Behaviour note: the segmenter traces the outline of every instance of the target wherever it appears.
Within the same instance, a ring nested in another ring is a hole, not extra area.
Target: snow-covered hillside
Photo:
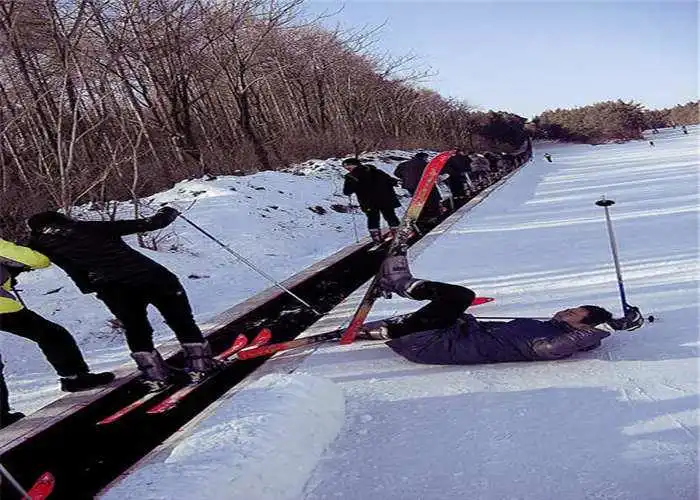
[[[471,311],[481,316],[547,316],[560,309],[585,303],[599,304],[619,314],[620,305],[602,209],[593,204],[603,194],[617,202],[612,211],[629,302],[658,319],[635,332],[620,332],[605,340],[601,348],[562,361],[465,366],[432,366],[409,363],[380,342],[358,342],[348,347],[325,345],[306,358],[291,353],[266,363],[264,375],[236,391],[158,451],[108,493],[107,498],[174,498],[183,499],[254,498],[258,500],[305,499],[503,499],[540,500],[544,499],[693,500],[698,497],[697,441],[698,403],[698,127],[689,127],[690,136],[669,128],[654,136],[654,149],[645,141],[599,146],[549,144],[535,151],[535,159],[481,204],[440,234],[420,253],[412,251],[414,275],[466,285],[498,300]],[[346,322],[362,293],[355,293],[320,322],[327,326]],[[414,310],[417,303],[397,298],[376,304],[373,318]],[[545,150],[553,154],[553,164],[541,159]]]
[[[223,176],[210,180],[195,180],[180,182],[171,189],[143,201],[155,210],[164,202],[187,211],[186,216],[230,246],[268,274],[280,281],[355,241],[367,235],[364,214],[335,211],[333,207],[347,208],[349,201],[342,193],[343,176],[346,172],[340,165],[341,159],[308,161],[285,172],[264,172],[248,176]],[[154,234],[159,251],[138,249],[177,274],[188,292],[198,322],[202,322],[272,285],[186,223],[179,220],[166,229]],[[64,326],[75,336],[93,370],[108,370],[130,361],[123,336],[108,324],[111,315],[103,304],[92,295],[83,295],[57,266],[21,275],[19,289],[30,308],[49,319]],[[35,344],[0,331],[0,345],[13,408],[26,413],[34,411],[60,396],[57,377]],[[408,158],[414,153],[403,151],[385,151],[363,155],[363,159],[390,173],[401,158]],[[172,338],[172,333],[154,311],[152,319],[159,340]],[[133,207],[128,203],[121,203],[118,208],[119,218],[133,217]],[[79,218],[99,218],[99,213],[81,206],[76,212]],[[128,240],[136,247],[135,237]]]

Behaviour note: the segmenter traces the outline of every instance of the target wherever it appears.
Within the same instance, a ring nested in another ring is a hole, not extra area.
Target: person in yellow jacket
[[[36,342],[59,376],[62,390],[68,392],[82,391],[107,384],[115,378],[111,372],[91,373],[75,341],[69,332],[61,326],[45,319],[27,308],[13,291],[16,277],[20,272],[49,267],[51,263],[46,256],[27,247],[19,246],[0,238],[0,330],[5,331]],[[25,416],[18,412],[10,412],[7,387],[2,374],[3,363],[0,358],[0,429]]]

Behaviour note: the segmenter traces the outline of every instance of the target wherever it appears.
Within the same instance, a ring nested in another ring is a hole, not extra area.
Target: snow
[[[212,180],[199,179],[180,182],[171,189],[144,200],[147,207],[141,212],[148,215],[167,202],[183,210],[186,217],[210,233],[276,280],[281,281],[355,241],[354,224],[361,239],[367,235],[363,213],[339,213],[330,207],[335,204],[348,205],[348,197],[342,194],[343,175],[347,173],[340,165],[341,159],[307,161],[284,172],[263,172],[248,176],[221,176]],[[137,248],[135,237],[127,238],[138,250],[172,270],[186,289],[198,323],[203,326],[209,318],[271,286],[269,282],[181,219],[155,235],[159,251]],[[107,323],[112,316],[103,304],[92,295],[83,295],[61,269],[54,267],[22,274],[19,279],[22,296],[33,311],[65,327],[74,335],[93,371],[114,369],[125,363],[133,367],[123,335]],[[61,396],[56,374],[33,342],[2,332],[0,342],[12,408],[29,414]],[[390,174],[398,163],[387,156],[409,158],[412,152],[389,151],[361,156]],[[155,310],[150,310],[150,317],[156,331],[156,340],[159,344],[174,337]],[[79,218],[100,219],[99,213],[85,206],[75,211]],[[119,218],[133,218],[133,207],[129,202],[118,205]],[[323,207],[327,212],[323,216],[308,209],[317,206]],[[405,205],[410,198],[400,198]]]
[[[297,497],[302,492],[305,481],[324,450],[337,435],[344,422],[344,396],[338,385],[326,379],[299,374],[287,376],[269,374],[257,380],[240,393],[234,405],[222,406],[221,410],[203,419],[196,432],[185,441],[174,446],[163,463],[148,465],[135,471],[126,482],[122,482],[102,497],[106,500],[139,499],[167,499],[180,498],[184,495],[203,500],[222,498],[221,491],[232,491],[237,498],[289,499]],[[267,482],[270,471],[282,471],[286,472],[278,481]],[[183,491],[183,479],[187,486]]]
[[[599,349],[559,361],[465,366],[429,366],[410,363],[379,342],[358,342],[346,347],[331,345],[284,354],[267,363],[258,376],[261,383],[276,372],[278,381],[303,377],[326,381],[338,389],[323,388],[308,403],[312,409],[332,404],[341,390],[345,400],[344,424],[318,440],[300,441],[294,454],[287,439],[276,442],[283,433],[309,433],[293,414],[288,421],[275,419],[280,429],[260,433],[248,428],[243,448],[231,444],[225,464],[233,474],[252,460],[251,482],[260,481],[254,493],[240,494],[232,484],[217,483],[216,498],[295,499],[535,499],[696,499],[698,495],[697,443],[698,439],[698,127],[689,127],[689,136],[671,128],[654,136],[655,149],[644,141],[598,146],[552,144],[535,148],[535,160],[468,212],[410,253],[415,276],[470,286],[480,295],[497,297],[495,302],[472,309],[481,316],[549,316],[558,310],[584,303],[600,304],[619,315],[621,309],[602,208],[593,204],[602,194],[617,202],[611,209],[628,300],[658,320],[636,331],[614,333]],[[235,412],[232,421],[265,410],[268,393],[256,389],[255,375],[248,385],[234,390],[203,420],[192,424],[117,486],[135,493],[146,477],[150,484],[180,492],[172,498],[203,498],[192,477],[161,477],[173,459],[187,471],[178,447],[206,452],[206,443],[196,437],[203,433],[210,439],[229,412]],[[311,329],[309,333],[346,323],[362,293],[360,289]],[[417,303],[397,298],[378,302],[371,316],[377,318],[417,309]],[[303,491],[293,486],[286,496],[276,496],[290,480],[305,480]],[[307,476],[293,467],[305,453],[304,470],[312,470]],[[257,465],[270,460],[263,479],[257,476]],[[318,446],[337,434],[319,458]],[[280,456],[289,452],[287,466],[279,467]],[[555,163],[543,161],[542,153],[551,152]],[[260,407],[250,402],[261,396]],[[226,428],[218,434],[228,440]],[[281,409],[270,410],[273,419]]]

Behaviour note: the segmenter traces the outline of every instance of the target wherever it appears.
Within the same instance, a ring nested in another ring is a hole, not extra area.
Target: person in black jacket
[[[398,165],[393,174],[401,180],[402,187],[408,191],[413,196],[428,163],[428,154],[424,152],[420,152],[415,154],[413,158]],[[429,219],[437,217],[441,214],[440,204],[441,198],[437,188],[433,188],[429,196],[421,213],[420,219]]]
[[[464,150],[460,148],[456,148],[453,156],[448,159],[443,168],[443,173],[448,175],[447,184],[455,201],[460,202],[466,198],[466,192],[464,186],[470,172],[471,159],[464,154]]]
[[[345,175],[343,193],[347,195],[356,194],[360,207],[367,217],[367,224],[370,235],[373,241],[382,242],[380,226],[380,213],[389,225],[391,231],[394,235],[400,223],[394,209],[401,206],[394,190],[394,186],[398,185],[398,181],[372,165],[362,164],[358,158],[348,158],[343,161],[342,166],[350,172]]]
[[[32,216],[28,222],[31,232],[29,246],[47,256],[67,273],[83,293],[95,293],[123,325],[132,356],[143,375],[144,382],[152,391],[166,387],[172,375],[153,343],[153,330],[147,318],[147,305],[153,305],[158,309],[182,345],[185,357],[185,371],[193,381],[199,380],[216,367],[211,350],[194,320],[191,307],[184,289],[175,275],[162,266],[129,246],[122,240],[122,236],[161,229],[173,222],[180,213],[176,210],[167,206],[160,209],[154,216],[139,220],[101,221],[78,221],[53,211],[43,212]]]

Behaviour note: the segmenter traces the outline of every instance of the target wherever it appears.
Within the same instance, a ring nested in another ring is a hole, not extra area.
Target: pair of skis
[[[152,415],[166,413],[173,409],[190,394],[237,360],[246,350],[260,348],[269,342],[271,338],[271,331],[265,327],[256,336],[249,345],[246,335],[239,334],[229,348],[214,357],[222,366],[217,371],[202,379],[179,388],[150,408],[145,413]],[[151,401],[161,397],[176,386],[170,385],[159,391],[150,392],[133,402],[98,422],[97,425],[107,425],[118,421],[126,415],[144,406]]]

